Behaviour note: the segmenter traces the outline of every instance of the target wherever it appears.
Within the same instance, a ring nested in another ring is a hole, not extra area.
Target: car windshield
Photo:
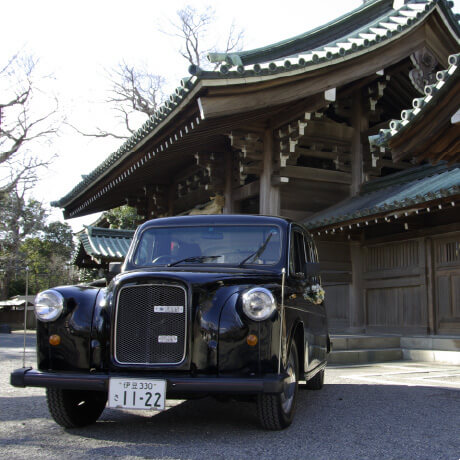
[[[149,228],[142,233],[134,255],[133,261],[136,266],[154,266],[158,265],[173,266],[192,264],[224,264],[237,266],[241,264],[274,265],[279,261],[281,255],[280,228],[274,225],[220,225],[218,226],[160,227]]]

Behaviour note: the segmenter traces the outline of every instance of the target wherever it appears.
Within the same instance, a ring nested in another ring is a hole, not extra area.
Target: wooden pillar
[[[145,187],[145,191],[147,203],[146,210],[147,214],[145,217],[146,220],[149,220],[153,218],[154,203],[153,196],[153,187],[152,185],[148,185]]]
[[[363,257],[363,251],[360,242],[352,241],[350,244],[350,252],[352,268],[352,283],[350,287],[350,305],[349,326],[350,332],[364,332],[366,326],[365,303],[363,283],[363,272],[364,268]]]
[[[233,187],[233,152],[225,152],[225,168],[224,191],[224,201],[223,214],[231,214],[235,212],[234,210],[233,195],[232,191]]]
[[[274,152],[274,144],[273,131],[270,127],[264,130],[264,141],[262,165],[262,171],[260,177],[259,213],[265,215],[280,215],[280,191],[279,186],[273,186],[272,183]]]
[[[168,187],[167,189],[168,197],[168,216],[174,216],[174,205],[175,199],[176,185],[173,181]]]
[[[363,170],[364,151],[365,147],[362,140],[362,133],[368,130],[368,121],[366,112],[364,108],[364,102],[361,90],[361,88],[353,93],[352,108],[352,125],[353,129],[352,146],[352,176],[351,195],[353,196],[357,194],[364,179]]]
[[[427,304],[427,334],[436,334],[436,323],[434,295],[434,275],[433,252],[433,242],[431,238],[425,238],[425,280]],[[419,243],[423,245],[423,242]]]

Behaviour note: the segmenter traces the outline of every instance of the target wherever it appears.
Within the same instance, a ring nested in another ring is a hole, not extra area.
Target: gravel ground
[[[9,373],[14,369],[22,366],[22,336],[17,333],[0,335],[0,458],[100,458],[223,459],[428,459],[447,459],[458,460],[460,456],[460,369],[455,366],[403,361],[362,366],[344,366],[327,368],[325,387],[320,391],[300,391],[296,416],[292,426],[281,432],[265,432],[259,427],[254,404],[238,402],[222,403],[210,398],[182,402],[168,401],[169,409],[161,413],[155,413],[106,409],[99,422],[87,428],[66,430],[54,423],[48,414],[44,388],[14,388],[9,385]],[[27,334],[27,365],[34,365],[34,335]]]

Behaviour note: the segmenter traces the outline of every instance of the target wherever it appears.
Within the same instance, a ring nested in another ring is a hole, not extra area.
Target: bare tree
[[[200,12],[195,8],[188,4],[186,7],[177,11],[178,22],[173,22],[172,24],[175,31],[175,35],[183,40],[183,46],[179,53],[191,64],[200,66],[204,59],[204,52],[201,48],[203,39],[209,25],[213,20],[214,12],[210,6],[207,6],[204,11]]]
[[[142,68],[137,68],[123,61],[115,68],[108,71],[108,77],[111,83],[111,88],[105,102],[109,104],[115,112],[117,117],[121,122],[125,129],[125,133],[114,133],[96,126],[96,132],[92,133],[86,133],[72,125],[75,130],[84,136],[102,138],[110,137],[118,139],[127,139],[135,132],[138,127],[133,118],[137,118],[138,123],[154,114],[160,104],[163,102],[164,96],[162,89],[166,80],[161,76],[153,74]],[[135,117],[140,114],[143,116]]]
[[[47,142],[57,133],[58,125],[57,112],[58,108],[57,99],[46,96],[39,89],[39,83],[44,77],[37,76],[37,60],[29,56],[20,56],[16,53],[0,70],[0,88],[3,100],[0,99],[0,194],[11,190],[20,182],[34,183],[37,178],[37,170],[41,167],[49,164],[52,158],[38,155],[34,151],[40,143]]]
[[[111,138],[123,140],[128,139],[147,118],[153,115],[165,98],[163,90],[166,81],[164,77],[153,73],[148,69],[134,66],[124,61],[115,68],[107,72],[111,87],[105,102],[109,104],[116,114],[116,118],[122,123],[123,130],[113,132],[97,126],[93,132],[86,132],[69,123],[70,126],[83,136],[98,138]],[[191,64],[199,66],[208,66],[212,65],[204,58],[211,51],[215,51],[215,40],[212,40],[213,46],[207,46],[211,41],[209,37],[210,27],[216,23],[215,11],[209,6],[200,11],[190,5],[178,11],[176,21],[171,21],[171,32],[162,32],[170,36],[178,37],[183,45],[179,53]],[[226,53],[240,49],[243,37],[243,31],[238,29],[233,22],[226,36],[222,51]]]
[[[177,11],[177,20],[172,22],[173,34],[167,33],[169,35],[173,35],[180,38],[183,44],[179,52],[191,65],[195,65],[201,67],[207,67],[210,65],[205,56],[210,52],[216,51],[217,45],[210,46],[207,39],[210,26],[216,22],[216,14],[214,9],[208,5],[201,12],[189,4],[183,8]],[[237,50],[241,48],[244,35],[243,30],[237,28],[233,21],[225,39],[225,44],[219,51],[226,53]]]

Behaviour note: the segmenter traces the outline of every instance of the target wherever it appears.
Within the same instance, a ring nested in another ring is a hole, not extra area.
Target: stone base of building
[[[337,334],[332,336],[333,350],[328,359],[329,364],[361,364],[405,360],[446,363],[447,364],[460,364],[460,336],[411,336],[389,335],[347,335]]]

